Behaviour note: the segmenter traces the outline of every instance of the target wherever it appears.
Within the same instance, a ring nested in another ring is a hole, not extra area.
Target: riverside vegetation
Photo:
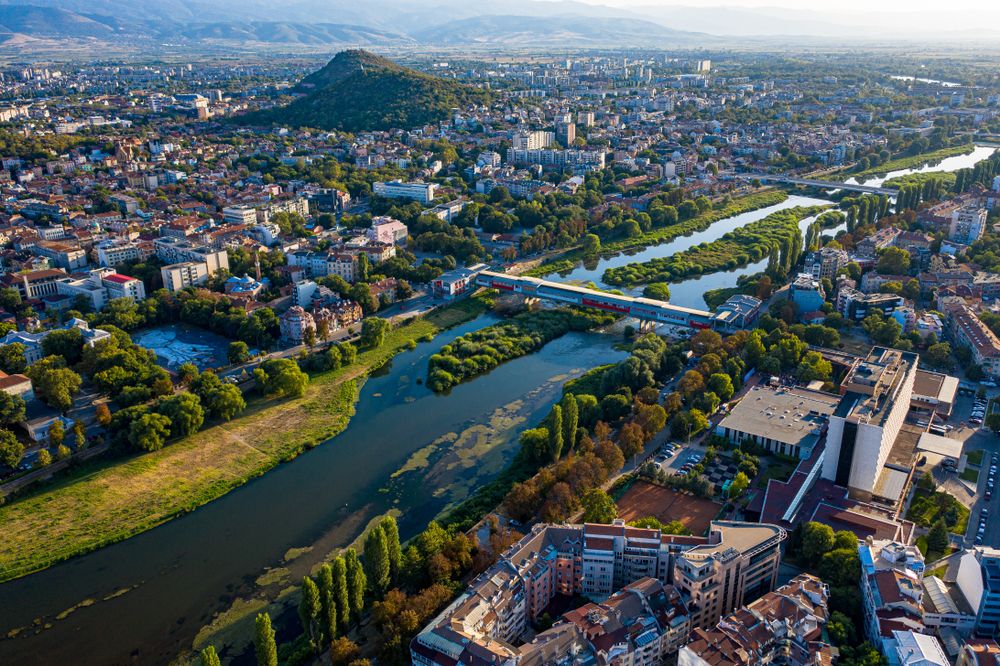
[[[466,379],[486,373],[506,361],[526,355],[539,349],[549,342],[571,331],[581,331],[614,322],[614,316],[606,313],[570,308],[555,309],[521,313],[511,319],[462,336],[442,347],[440,351],[429,358],[427,386],[435,392],[444,391]]]
[[[621,286],[672,281],[737,268],[769,257],[769,272],[775,271],[783,273],[796,264],[803,250],[803,239],[798,223],[803,219],[817,214],[823,210],[823,206],[791,208],[775,212],[762,219],[727,233],[715,241],[703,244],[675,254],[641,263],[632,263],[605,271],[603,279],[606,283]]]

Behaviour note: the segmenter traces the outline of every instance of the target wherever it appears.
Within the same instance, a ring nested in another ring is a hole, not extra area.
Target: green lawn
[[[19,577],[80,554],[129,538],[215,499],[344,430],[353,414],[361,381],[368,372],[380,366],[413,342],[474,318],[487,309],[486,299],[468,299],[417,318],[389,332],[381,348],[361,352],[353,365],[312,377],[304,397],[281,401],[250,397],[246,412],[233,422],[216,424],[155,452],[97,462],[0,507],[0,581]]]
[[[934,492],[918,489],[907,513],[906,518],[920,526],[930,528],[939,518],[943,520],[951,533],[961,535],[965,534],[970,513],[969,509],[948,493],[940,491]]]
[[[981,466],[984,456],[985,452],[981,449],[971,451],[966,454],[966,459],[968,463],[977,466]]]
[[[960,474],[960,479],[976,484],[978,483],[979,474],[978,470],[968,467]]]

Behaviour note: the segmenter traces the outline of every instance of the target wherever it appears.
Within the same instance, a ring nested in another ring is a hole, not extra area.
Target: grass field
[[[663,523],[679,521],[695,535],[701,535],[707,531],[711,521],[718,513],[721,505],[708,499],[701,498],[640,480],[633,483],[625,493],[617,502],[619,517],[627,522],[653,516]]]
[[[966,454],[966,459],[968,463],[977,466],[981,466],[984,456],[984,451],[981,449],[971,451]]]
[[[976,484],[978,484],[979,474],[978,470],[971,468],[967,467],[960,475],[960,479]]]
[[[920,526],[928,528],[932,527],[938,519],[943,519],[949,531],[955,534],[962,535],[966,532],[970,511],[954,497],[946,492],[930,492],[918,489],[914,496],[905,519],[912,521]]]
[[[250,398],[246,412],[233,422],[216,424],[156,452],[95,463],[0,508],[0,582],[22,576],[74,556],[131,537],[215,499],[344,430],[353,414],[361,378],[416,340],[472,319],[486,310],[486,303],[475,298],[443,308],[390,331],[382,347],[360,353],[355,364],[313,377],[303,398],[282,401]]]

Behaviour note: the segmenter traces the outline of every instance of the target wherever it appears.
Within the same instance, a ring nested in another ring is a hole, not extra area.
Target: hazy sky
[[[697,6],[782,7],[798,9],[839,12],[847,9],[857,11],[898,12],[945,9],[950,12],[960,12],[992,11],[996,9],[996,0],[948,0],[945,4],[938,0],[749,0],[583,0],[592,4],[601,4],[624,7],[649,5],[664,6],[676,5]]]

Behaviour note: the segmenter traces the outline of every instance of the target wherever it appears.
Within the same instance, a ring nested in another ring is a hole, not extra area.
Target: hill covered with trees
[[[445,119],[452,108],[489,101],[487,93],[452,81],[404,67],[392,61],[363,50],[347,50],[339,53],[324,67],[304,78],[294,90],[305,94],[286,105],[241,116],[238,122],[268,124],[273,123],[352,132],[416,127]]]

